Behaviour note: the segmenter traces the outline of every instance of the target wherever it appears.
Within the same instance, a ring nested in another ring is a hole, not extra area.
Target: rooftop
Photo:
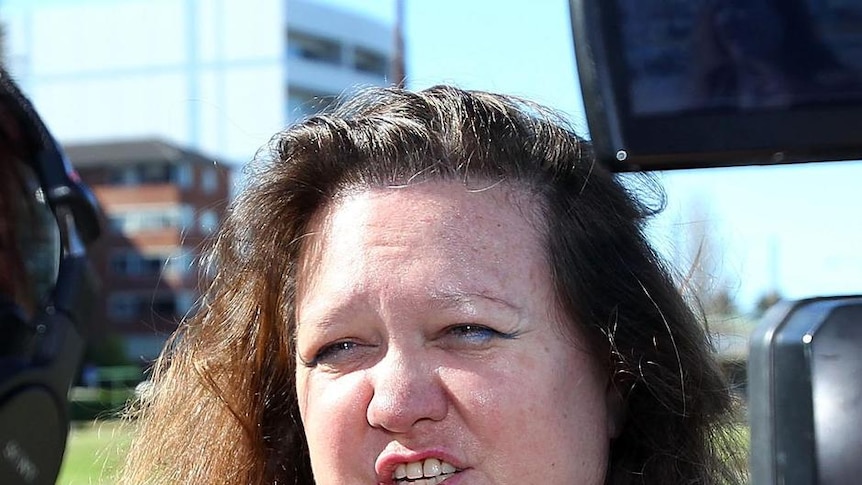
[[[107,164],[114,165],[138,163],[148,161],[186,161],[194,163],[210,165],[225,165],[222,161],[217,159],[158,138],[146,138],[142,139],[120,140],[92,143],[76,143],[64,145],[65,153],[76,168],[92,167]]]

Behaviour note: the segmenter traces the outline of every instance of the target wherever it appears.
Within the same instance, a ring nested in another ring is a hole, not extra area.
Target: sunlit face
[[[587,352],[583,337],[565,334],[554,312],[551,276],[544,255],[541,225],[532,217],[534,205],[524,196],[502,186],[470,192],[460,184],[437,182],[403,188],[376,189],[352,195],[333,204],[317,219],[304,260],[297,304],[297,394],[317,485],[400,484],[602,484],[608,458],[607,377]],[[431,478],[413,481],[420,474]]]

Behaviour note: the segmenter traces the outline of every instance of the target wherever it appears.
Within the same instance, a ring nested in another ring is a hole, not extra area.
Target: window
[[[151,163],[139,165],[138,169],[140,172],[140,181],[144,184],[167,183],[171,182],[172,178],[172,167],[165,163]]]
[[[117,320],[130,320],[139,314],[139,300],[134,294],[122,293],[116,293],[109,296],[108,301],[108,316]]]
[[[125,275],[129,274],[130,270],[129,265],[130,267],[129,260],[125,256],[125,254],[120,255],[115,253],[110,259],[109,265],[112,273],[116,275]]]
[[[182,188],[190,188],[193,184],[193,174],[191,165],[187,163],[183,163],[176,165],[174,165],[172,173],[172,182]]]
[[[152,250],[142,253],[135,249],[130,249],[117,251],[112,254],[109,263],[111,272],[115,275],[128,277],[167,276],[184,276],[190,272],[192,259],[191,254],[183,248],[168,247],[160,250]]]
[[[128,207],[108,215],[109,224],[112,230],[119,233],[129,234],[147,231],[171,229],[180,229],[191,226],[194,220],[193,209],[186,205],[151,208],[144,207],[138,208]]]
[[[153,297],[151,309],[154,314],[160,317],[170,318],[177,315],[177,304],[175,296],[172,294],[158,294]]]
[[[194,226],[195,220],[195,211],[191,206],[187,205],[183,205],[180,209],[180,223],[181,227],[186,228],[190,228]]]
[[[195,310],[196,305],[196,301],[195,294],[190,291],[181,291],[176,294],[176,300],[177,310],[183,315]]]
[[[297,87],[290,87],[288,90],[288,120],[294,120],[310,116],[325,109],[333,103],[335,99],[334,95],[324,93]]]
[[[183,248],[178,248],[177,252],[166,260],[166,263],[163,270],[163,274],[170,276],[183,276],[189,274],[192,270],[193,258],[191,253]]]
[[[167,291],[153,292],[120,292],[110,295],[108,299],[108,315],[113,319],[121,321],[128,321],[136,319],[147,320],[153,318],[177,320],[185,316],[194,306],[194,293],[187,291],[171,292]]]
[[[337,41],[320,37],[310,34],[294,32],[289,32],[287,46],[289,56],[301,59],[332,64],[341,64],[341,46]]]
[[[151,161],[140,161],[142,162],[131,163],[124,166],[111,169],[108,175],[109,184],[123,186],[132,186],[144,184],[159,184],[176,182],[179,177],[176,172],[180,167],[167,162]]]
[[[218,217],[214,210],[205,210],[200,214],[199,219],[199,225],[201,232],[206,234],[210,234],[214,232],[218,225]]]
[[[111,214],[107,216],[108,220],[108,224],[111,231],[115,233],[119,233],[123,232],[124,222],[124,218],[120,215]]]
[[[154,276],[164,275],[179,276],[185,275],[189,269],[189,255],[180,248],[165,248],[165,249],[142,253],[134,249],[116,251],[111,256],[109,263],[111,271],[114,275],[127,277]]]
[[[172,183],[184,188],[190,187],[193,182],[193,176],[192,169],[188,162],[179,163],[152,161],[142,161],[119,167],[111,168],[108,173],[108,183],[112,185],[127,186],[132,186],[144,184],[163,184]]]
[[[211,194],[217,191],[218,185],[218,173],[216,168],[212,167],[205,167],[202,171],[202,188],[205,193]]]
[[[115,167],[109,170],[108,181],[110,185],[135,185],[139,184],[138,173],[135,166],[125,166],[121,167]]]
[[[354,56],[354,68],[358,71],[370,74],[384,76],[388,75],[389,61],[383,54],[361,47],[357,47]]]

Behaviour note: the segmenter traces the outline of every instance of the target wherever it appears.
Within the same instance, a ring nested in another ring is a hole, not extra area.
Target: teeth
[[[422,466],[423,472],[423,476],[428,477],[435,477],[441,474],[441,465],[440,461],[434,458],[430,458],[425,460],[424,464]]]
[[[417,479],[423,477],[423,466],[421,462],[412,462],[407,464],[407,479]]]
[[[406,483],[410,485],[435,485],[444,481],[457,471],[457,470],[452,464],[433,458],[429,458],[423,461],[398,464],[393,474],[393,478],[400,483]]]

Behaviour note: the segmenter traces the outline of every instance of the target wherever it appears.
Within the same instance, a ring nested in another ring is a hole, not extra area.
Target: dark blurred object
[[[0,484],[54,484],[62,461],[68,430],[68,390],[78,370],[83,352],[85,330],[88,325],[90,308],[96,295],[85,248],[100,235],[98,211],[94,197],[72,169],[61,149],[31,105],[5,70],[0,69],[0,343]]]
[[[857,160],[862,158],[862,141],[857,128],[862,122],[862,51],[856,47],[862,39],[862,5],[843,3],[841,8],[807,0],[570,0],[575,52],[591,136],[598,157],[616,171],[651,170],[816,161]]]
[[[792,485],[840,485],[857,483],[862,475],[862,356],[862,296],[849,296],[808,299],[794,302],[783,302],[771,308],[752,337],[749,358],[749,412],[751,428],[751,465],[752,483],[759,485],[773,484]]]

